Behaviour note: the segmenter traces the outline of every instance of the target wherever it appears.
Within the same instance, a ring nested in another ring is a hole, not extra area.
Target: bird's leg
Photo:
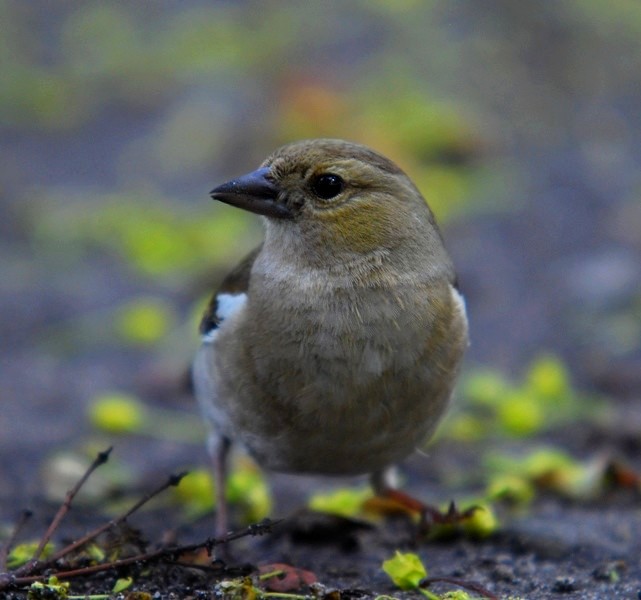
[[[428,532],[432,524],[457,524],[474,515],[475,507],[460,512],[452,501],[446,512],[423,502],[396,488],[393,481],[394,475],[392,468],[372,473],[370,480],[373,490],[377,495],[397,503],[409,511],[419,514],[419,531]]]
[[[226,437],[216,434],[211,434],[209,441],[209,449],[213,465],[216,507],[215,526],[214,537],[219,540],[229,533],[228,510],[226,495],[226,486],[228,471],[228,457],[231,444],[230,440]]]

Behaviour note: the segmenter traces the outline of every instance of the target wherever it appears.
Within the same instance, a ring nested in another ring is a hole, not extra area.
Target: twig
[[[7,543],[0,551],[0,590],[16,589],[53,575],[59,578],[71,578],[79,576],[86,576],[134,564],[144,564],[155,560],[174,561],[182,554],[205,548],[210,555],[214,546],[228,543],[242,537],[262,535],[269,532],[277,522],[266,519],[260,523],[251,525],[238,532],[231,533],[221,538],[207,538],[204,542],[182,546],[167,547],[114,561],[80,568],[72,568],[66,571],[55,568],[58,561],[89,542],[105,531],[120,524],[153,498],[168,488],[178,485],[187,472],[170,476],[166,482],[137,501],[130,509],[55,553],[44,561],[39,560],[47,544],[70,509],[74,498],[93,471],[99,466],[107,462],[111,448],[99,454],[75,486],[68,492],[62,505],[57,512],[30,560],[19,568],[11,572],[7,571],[8,554],[19,532],[30,515],[26,510],[15,527]]]
[[[70,509],[72,501],[78,492],[93,472],[100,466],[106,463],[113,448],[112,446],[105,451],[99,452],[94,460],[80,479],[72,489],[68,491],[65,500],[56,514],[49,527],[42,538],[30,562],[34,563],[38,561],[48,543],[64,517]]]
[[[120,524],[145,504],[170,487],[176,487],[187,473],[186,471],[175,475],[171,475],[165,483],[145,495],[129,509],[126,512],[91,531],[79,539],[55,553],[43,563],[43,567],[47,567],[54,564],[61,558],[76,550],[94,539],[107,530]]]
[[[23,510],[14,527],[14,528],[5,544],[4,544],[0,550],[0,573],[4,573],[7,569],[7,563],[10,550],[23,527],[33,514],[31,510]]]
[[[161,549],[110,562],[66,571],[62,570],[46,574],[55,576],[59,579],[66,579],[81,576],[86,576],[138,563],[142,564],[161,559],[174,560],[178,555],[203,548],[210,550],[213,546],[230,542],[243,537],[261,535],[269,532],[273,526],[279,522],[266,519],[260,523],[251,525],[238,532],[231,533],[221,539],[209,538],[203,542],[182,546]],[[0,590],[10,587],[17,587],[35,582],[42,579],[44,575],[14,576],[4,587],[0,581]]]

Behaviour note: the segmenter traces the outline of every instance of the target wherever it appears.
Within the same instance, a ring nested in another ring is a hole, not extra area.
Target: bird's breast
[[[218,377],[224,390],[220,397],[237,433],[264,466],[276,470],[336,473],[364,472],[384,466],[409,454],[434,427],[447,404],[464,345],[465,325],[453,311],[449,284],[389,286],[329,286],[315,280],[284,283],[275,278],[261,285],[262,294],[251,287],[243,313],[226,328],[222,325],[217,343]],[[251,374],[240,383],[233,373]],[[356,450],[352,440],[360,440]]]

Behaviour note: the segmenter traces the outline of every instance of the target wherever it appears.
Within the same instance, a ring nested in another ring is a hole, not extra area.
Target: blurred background
[[[134,433],[116,441],[116,453],[131,480],[140,481],[150,471],[207,463],[196,408],[179,384],[198,342],[195,328],[208,294],[226,270],[261,240],[259,219],[209,200],[208,192],[216,185],[256,167],[278,145],[305,137],[338,137],[366,144],[395,160],[413,178],[438,216],[468,304],[472,340],[456,407],[443,435],[459,441],[540,436],[581,416],[594,397],[609,420],[639,443],[641,376],[641,4],[636,0],[511,1],[359,0],[317,2],[199,1],[130,3],[117,1],[57,2],[0,1],[0,382],[0,488],[5,499],[34,495],[69,466],[50,457],[106,447],[118,433]]]

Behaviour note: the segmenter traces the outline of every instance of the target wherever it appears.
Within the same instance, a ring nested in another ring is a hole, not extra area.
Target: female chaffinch
[[[277,471],[340,475],[369,473],[376,492],[389,493],[388,467],[409,455],[428,438],[446,410],[468,340],[465,304],[457,289],[454,270],[431,211],[412,181],[392,161],[363,146],[339,140],[317,139],[285,145],[266,159],[258,170],[213,189],[212,198],[263,216],[265,241],[232,271],[210,302],[201,324],[202,343],[194,362],[193,377],[196,396],[211,430],[209,444],[214,461],[217,502],[217,537],[228,532],[225,498],[226,459],[231,441],[241,442],[263,468]]]

